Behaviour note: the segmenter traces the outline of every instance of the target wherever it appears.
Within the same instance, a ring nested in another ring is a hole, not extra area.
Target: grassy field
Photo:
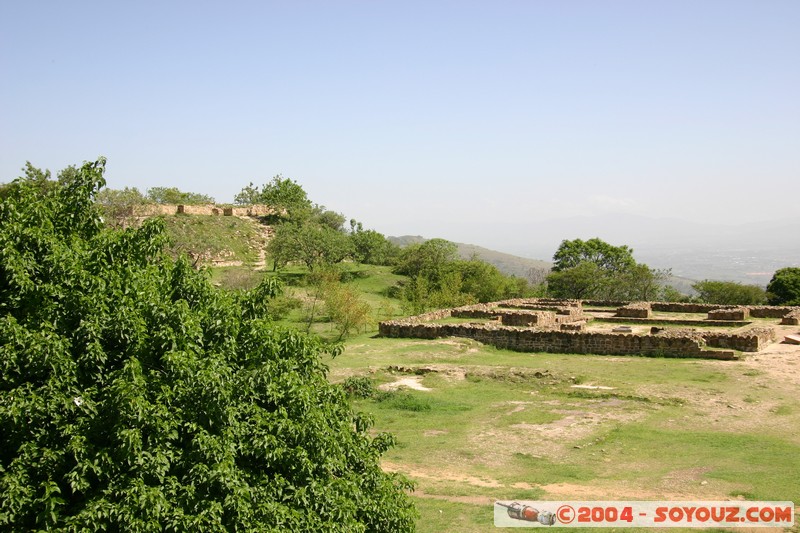
[[[414,497],[421,513],[418,531],[492,531],[494,499],[561,499],[618,500],[623,499],[722,500],[732,498],[800,501],[800,400],[798,396],[798,354],[787,356],[774,368],[764,356],[737,362],[519,353],[500,350],[463,339],[420,340],[375,338],[367,335],[352,339],[343,355],[331,362],[331,379],[336,382],[351,376],[367,376],[377,388],[402,381],[407,386],[371,399],[354,400],[355,408],[373,415],[376,431],[388,431],[397,436],[398,444],[384,456],[384,468],[406,474],[418,484]],[[784,379],[787,372],[793,373],[793,380]]]
[[[227,261],[233,263],[254,263],[259,259],[258,252],[266,243],[263,226],[248,219],[237,217],[203,216],[194,215],[161,216],[165,223],[167,233],[172,243],[170,248],[176,253],[188,253],[202,256],[204,264],[210,260]]]
[[[501,350],[464,339],[389,339],[376,337],[378,320],[402,315],[400,302],[387,297],[388,288],[402,280],[386,267],[344,265],[344,280],[357,288],[373,309],[374,322],[363,332],[348,339],[344,353],[329,363],[331,382],[341,382],[352,376],[366,377],[377,393],[371,398],[353,398],[353,407],[374,417],[374,431],[394,433],[398,444],[383,456],[384,469],[404,474],[417,484],[413,497],[420,513],[419,532],[463,531],[476,532],[493,531],[494,500],[721,500],[732,499],[800,501],[800,347],[787,347],[731,362],[683,359],[523,353]],[[299,268],[279,272],[289,296],[305,303],[291,312],[282,324],[306,329],[307,304],[313,292],[305,280],[306,270]],[[331,341],[337,335],[323,313],[317,315],[310,330]],[[215,269],[216,279],[235,272],[222,273]]]

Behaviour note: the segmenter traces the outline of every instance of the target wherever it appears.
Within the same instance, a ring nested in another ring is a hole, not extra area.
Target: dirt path
[[[430,391],[431,389],[422,385],[420,382],[422,378],[419,376],[413,376],[401,378],[393,382],[383,384],[377,387],[380,390],[386,391],[399,389],[404,387],[420,391]]]

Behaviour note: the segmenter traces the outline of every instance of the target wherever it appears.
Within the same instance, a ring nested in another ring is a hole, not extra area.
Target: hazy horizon
[[[418,234],[506,250],[546,233],[567,239],[551,221],[577,216],[640,215],[655,219],[671,217],[699,225],[758,222],[792,217],[800,194],[800,31],[800,3],[791,1],[563,2],[239,2],[220,4],[203,2],[69,3],[53,2],[4,3],[0,8],[0,182],[17,178],[25,161],[53,171],[103,155],[108,158],[108,184],[111,188],[169,186],[210,195],[226,203],[247,183],[266,184],[276,173],[299,181],[312,199],[388,235]]]

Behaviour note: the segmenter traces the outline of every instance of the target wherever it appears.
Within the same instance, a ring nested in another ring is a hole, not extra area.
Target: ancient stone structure
[[[678,302],[649,302],[653,312],[681,313],[706,314],[712,310],[729,308],[729,305]],[[800,309],[800,306],[765,306],[749,305],[740,307],[748,309],[752,318],[773,318],[780,319],[793,310]],[[631,302],[624,301],[594,300],[584,300],[582,303],[584,307],[612,307],[616,308],[629,305]]]
[[[616,317],[635,318],[651,318],[652,314],[651,306],[649,302],[633,302],[618,308],[615,315]]]
[[[703,331],[700,334],[705,341],[707,346],[720,348],[731,349],[746,352],[759,352],[767,343],[776,341],[777,337],[774,328],[768,327],[754,327],[740,333],[715,332]]]
[[[202,205],[149,204],[144,204],[130,207],[123,215],[132,217],[143,218],[162,215],[172,215],[181,214],[207,216],[223,216],[258,217],[270,215],[277,212],[269,206],[260,204],[240,207],[225,207],[212,204]]]
[[[502,348],[526,352],[587,353],[603,355],[633,355],[727,359],[738,359],[736,352],[758,352],[767,344],[776,341],[775,329],[767,325],[729,332],[720,331],[652,328],[649,334],[586,331],[586,323],[593,318],[583,310],[583,304],[601,307],[612,307],[611,302],[590,301],[586,302],[543,299],[511,299],[505,301],[441,310],[400,320],[382,322],[379,327],[380,335],[388,337],[436,338],[453,336],[469,338]],[[800,316],[800,308],[760,306],[748,306],[732,309],[721,306],[711,306],[692,304],[670,304],[639,302],[613,302],[617,308],[617,317],[595,318],[599,321],[621,321],[647,324],[652,323],[739,327],[747,326],[752,323],[742,319],[755,315],[797,320]],[[707,314],[716,318],[692,320],[686,319],[652,318],[652,311],[660,307],[683,313],[693,312]],[[441,324],[432,322],[449,317],[495,319],[485,324]],[[627,318],[626,314],[648,316]]]
[[[430,339],[451,336],[469,338],[487,344],[502,348],[525,352],[571,353],[607,355],[639,355],[669,357],[694,357],[720,359],[736,359],[734,352],[705,350],[702,341],[692,336],[643,335],[542,330],[504,326],[464,324],[438,324],[395,321],[388,321],[380,323],[380,335],[385,337]]]
[[[784,325],[800,325],[800,309],[796,309],[791,311],[782,317],[781,324]]]
[[[748,319],[750,316],[750,312],[748,308],[744,307],[738,307],[734,308],[715,309],[708,311],[707,316],[708,320],[742,321]]]

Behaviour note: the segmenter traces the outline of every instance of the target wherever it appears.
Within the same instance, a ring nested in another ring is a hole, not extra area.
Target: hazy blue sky
[[[389,235],[422,234],[499,248],[542,230],[539,220],[581,214],[621,212],[708,222],[726,216],[742,222],[797,216],[800,199],[800,0],[539,1],[111,2],[6,0],[0,3],[0,182],[15,178],[26,161],[54,170],[104,154],[108,159],[107,181],[112,188],[168,186],[205,193],[227,203],[247,182],[264,183],[277,173],[300,181],[312,199]]]

